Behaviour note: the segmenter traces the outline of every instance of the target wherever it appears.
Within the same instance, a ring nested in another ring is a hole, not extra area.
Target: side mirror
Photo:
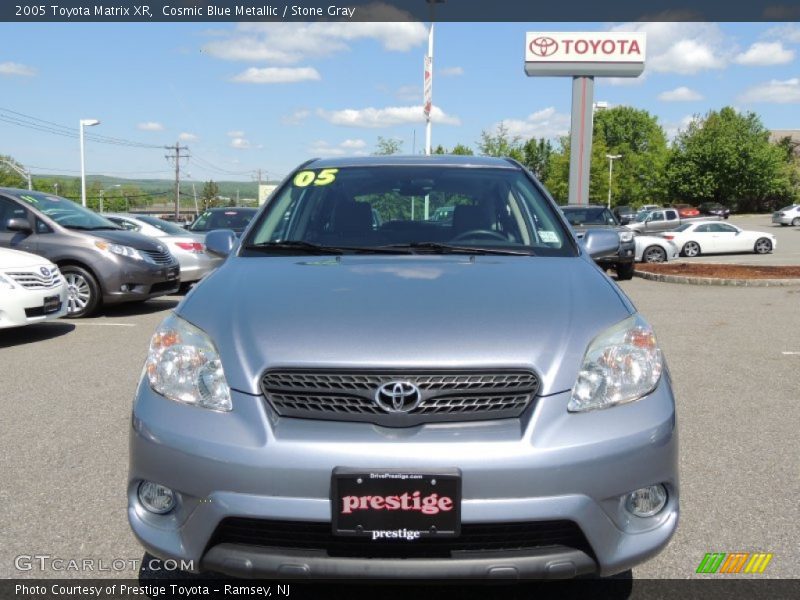
[[[221,257],[227,257],[231,252],[236,242],[236,238],[235,233],[231,230],[223,229],[209,232],[206,236],[205,241],[206,251],[210,254]]]
[[[618,255],[619,247],[619,235],[617,231],[595,229],[597,230],[587,230],[582,240],[584,248],[591,258],[595,259]]]
[[[6,227],[10,231],[12,231],[28,233],[32,233],[33,230],[28,220],[24,218],[12,218],[7,221]]]

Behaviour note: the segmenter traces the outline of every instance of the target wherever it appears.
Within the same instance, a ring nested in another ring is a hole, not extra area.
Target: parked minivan
[[[144,300],[176,292],[180,283],[180,269],[177,261],[164,244],[137,233],[123,230],[110,221],[70,200],[46,193],[12,188],[0,188],[0,246],[25,251],[43,256],[58,266],[67,284],[67,317],[77,318],[88,316],[101,305]]]
[[[677,418],[670,377],[652,328],[622,291],[592,260],[618,249],[619,232],[590,228],[579,243],[547,191],[522,165],[510,159],[466,156],[382,156],[311,160],[288,176],[238,240],[232,230],[207,234],[207,250],[228,257],[165,318],[152,337],[130,420],[128,519],[137,538],[150,554],[211,572],[245,577],[286,578],[555,578],[623,572],[655,555],[667,545],[679,521]],[[427,197],[431,211],[453,206],[452,223],[430,221],[411,206]]]

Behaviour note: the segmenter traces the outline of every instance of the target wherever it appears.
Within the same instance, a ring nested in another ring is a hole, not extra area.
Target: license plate
[[[55,296],[49,296],[44,298],[43,307],[44,313],[48,314],[60,311],[61,306],[61,298],[57,295]]]
[[[432,472],[409,471],[393,469],[373,470],[338,468],[332,474],[332,523],[334,535],[367,537],[377,541],[410,541],[426,537],[453,537],[459,535],[461,520],[461,473],[455,469]]]

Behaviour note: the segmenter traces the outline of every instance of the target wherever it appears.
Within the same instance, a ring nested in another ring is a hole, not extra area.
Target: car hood
[[[52,264],[48,259],[26,252],[8,249],[4,248],[0,248],[0,270],[7,269],[14,269],[43,266]]]
[[[92,230],[90,231],[75,231],[75,233],[86,234],[118,244],[129,246],[139,250],[156,251],[160,252],[166,249],[166,245],[155,238],[151,238],[137,232],[122,230]]]
[[[362,369],[375,368],[532,368],[542,380],[540,393],[545,395],[571,389],[588,343],[600,332],[630,315],[635,310],[613,282],[585,256],[564,258],[465,256],[347,256],[336,257],[230,257],[224,265],[195,288],[176,310],[180,316],[209,333],[218,348],[230,387],[246,393],[260,394],[258,383],[265,369],[277,367]]]

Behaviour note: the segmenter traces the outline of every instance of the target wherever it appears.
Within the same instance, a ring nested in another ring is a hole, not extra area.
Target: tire
[[[101,298],[100,286],[95,278],[88,270],[76,265],[65,265],[59,269],[67,282],[67,301],[68,307],[67,318],[80,318],[87,317],[98,308]]]
[[[756,242],[754,246],[754,252],[758,254],[767,254],[772,252],[772,242],[767,238],[759,238]]]
[[[628,263],[617,263],[615,268],[617,275],[617,280],[629,280],[633,278],[634,274],[634,262]]]
[[[659,263],[667,261],[667,255],[665,250],[660,246],[655,245],[646,247],[642,254],[642,261],[648,263]]]
[[[681,255],[687,257],[695,257],[701,255],[701,248],[697,242],[690,241],[685,243],[681,251]]]
[[[800,226],[800,217],[797,217],[792,220],[791,225],[796,227]]]
[[[786,227],[790,225],[787,223],[780,223],[781,227]]]

